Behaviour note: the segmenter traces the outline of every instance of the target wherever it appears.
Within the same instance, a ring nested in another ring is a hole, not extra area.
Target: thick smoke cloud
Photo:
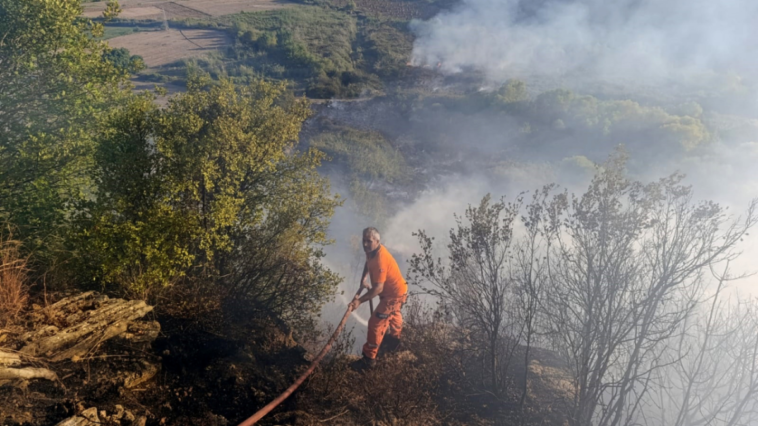
[[[743,0],[712,1],[707,0],[540,0],[464,0],[459,6],[428,21],[412,23],[416,36],[412,61],[417,65],[438,65],[445,72],[453,73],[473,68],[486,72],[489,77],[497,80],[514,77],[535,76],[585,78],[621,82],[644,81],[649,84],[661,83],[671,79],[703,78],[715,73],[748,76],[758,70],[758,28],[755,24],[758,13],[758,2]]]

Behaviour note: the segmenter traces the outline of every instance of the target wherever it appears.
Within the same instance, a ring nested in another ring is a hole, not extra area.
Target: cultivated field
[[[114,48],[127,48],[132,55],[138,55],[142,56],[146,65],[151,68],[166,65],[185,58],[201,56],[230,44],[231,40],[225,31],[201,29],[171,29],[167,31],[159,31],[141,32],[109,39],[110,46]]]
[[[242,12],[270,10],[278,9],[289,6],[290,2],[282,0],[196,0],[176,1],[154,0],[122,0],[120,3],[122,11],[118,18],[125,19],[148,20],[162,20],[165,14],[167,19],[201,18],[215,16],[220,16]],[[90,18],[100,17],[105,7],[105,1],[93,3],[85,3],[83,15]]]

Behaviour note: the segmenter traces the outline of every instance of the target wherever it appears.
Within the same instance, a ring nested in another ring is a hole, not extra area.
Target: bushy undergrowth
[[[382,134],[372,131],[365,131],[349,128],[334,128],[329,131],[325,131],[310,141],[310,146],[324,152],[334,161],[338,164],[343,164],[348,167],[350,175],[350,193],[358,211],[372,218],[375,222],[380,223],[388,218],[390,213],[390,206],[386,197],[380,188],[389,184],[401,184],[409,178],[409,168],[401,152],[387,140]]]

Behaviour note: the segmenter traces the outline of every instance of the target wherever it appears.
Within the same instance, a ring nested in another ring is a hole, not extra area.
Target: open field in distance
[[[166,31],[160,31],[140,32],[113,38],[108,41],[112,48],[127,48],[131,54],[142,56],[147,67],[151,68],[170,64],[182,59],[204,55],[213,51],[218,50],[231,43],[231,39],[226,32],[222,31],[202,29],[170,29]]]
[[[242,12],[273,10],[287,7],[292,3],[281,0],[199,0],[177,1],[153,0],[122,0],[120,3],[122,11],[118,18],[125,19],[150,20],[163,20],[165,11],[166,19],[175,19],[198,18],[227,15]],[[83,16],[91,18],[96,18],[100,16],[105,8],[106,2],[102,1],[93,3],[84,3]]]

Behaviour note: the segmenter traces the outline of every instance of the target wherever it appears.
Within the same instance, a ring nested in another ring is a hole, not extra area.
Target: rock
[[[83,411],[79,415],[73,416],[58,423],[56,426],[99,426],[101,423],[99,418],[97,414],[97,407],[92,407],[88,409]]]
[[[131,373],[127,375],[124,381],[124,387],[130,389],[135,387],[153,378],[157,374],[160,369],[158,365],[152,364],[146,361],[142,361],[142,371],[138,372]]]
[[[133,425],[135,422],[135,418],[134,414],[130,411],[129,410],[125,410],[123,418],[125,420],[132,423]]]
[[[140,416],[133,422],[133,426],[145,426],[145,425],[147,421],[147,417],[145,416]]]
[[[123,406],[119,404],[115,405],[115,413],[110,417],[115,420],[120,420],[124,417],[125,411]]]
[[[95,407],[91,407],[79,413],[79,416],[84,418],[92,422],[96,422],[99,423],[100,421],[97,414],[97,408]]]

